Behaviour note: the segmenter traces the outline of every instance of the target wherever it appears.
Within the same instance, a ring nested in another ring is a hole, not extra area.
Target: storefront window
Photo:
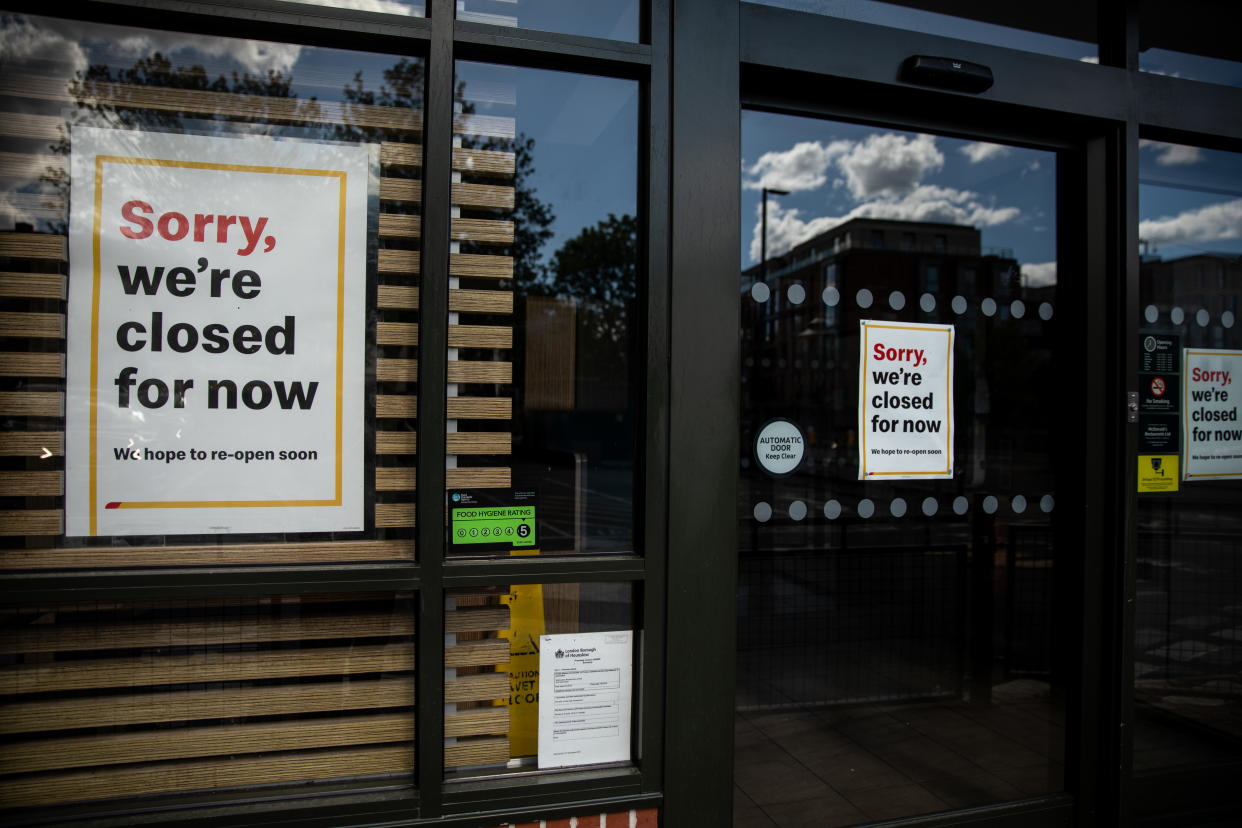
[[[584,3],[573,0],[457,0],[457,19],[461,21],[538,30],[632,42],[639,40],[641,3],[637,0],[616,0],[606,3]]]
[[[450,522],[449,555],[509,555],[511,550],[566,554],[634,551],[634,478],[637,432],[635,399],[641,375],[636,359],[640,237],[637,204],[637,83],[625,80],[461,62],[457,64],[458,115],[455,130],[448,380]],[[487,510],[505,510],[510,523],[473,523]]]
[[[23,569],[346,562],[412,559],[423,67],[420,59],[5,15],[0,129],[7,172],[0,204],[0,240],[6,369],[0,382],[0,414],[4,415],[3,567]]]

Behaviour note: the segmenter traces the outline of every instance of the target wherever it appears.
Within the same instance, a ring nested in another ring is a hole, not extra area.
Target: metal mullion
[[[453,35],[455,5],[451,0],[431,0],[432,36],[428,58],[424,142],[423,242],[419,317],[420,323],[417,488],[417,550],[422,576],[419,606],[416,690],[417,773],[421,816],[434,818],[441,814],[442,798],[444,725],[444,602],[442,581],[445,529],[447,361],[452,139],[454,86]]]

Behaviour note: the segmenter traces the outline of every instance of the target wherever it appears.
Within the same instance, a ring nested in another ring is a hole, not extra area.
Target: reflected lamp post
[[[769,194],[777,196],[789,195],[789,191],[779,189],[763,187],[762,192],[761,219],[761,280],[766,283],[767,272],[766,263],[767,231],[767,203]]]

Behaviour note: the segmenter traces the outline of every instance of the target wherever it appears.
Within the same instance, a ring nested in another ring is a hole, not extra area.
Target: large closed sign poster
[[[362,530],[363,522],[364,319],[368,182],[373,161],[369,148],[257,137],[213,137],[77,128],[73,129],[68,360],[66,532],[71,535],[175,534]]]

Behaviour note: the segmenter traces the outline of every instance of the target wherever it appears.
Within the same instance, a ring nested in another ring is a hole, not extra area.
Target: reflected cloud
[[[1025,285],[1033,288],[1055,286],[1057,282],[1057,261],[1039,263],[1027,263],[1020,266],[1022,280]]]
[[[1003,145],[981,142],[971,142],[958,150],[969,159],[973,165],[992,159],[1004,157],[1010,154],[1010,149]]]
[[[892,133],[869,135],[864,142],[855,143],[836,163],[844,174],[851,193],[858,199],[880,196],[895,196],[913,190],[927,174],[943,169],[945,158],[937,147],[933,136],[921,134],[911,138]]]
[[[1156,246],[1192,242],[1200,242],[1242,238],[1242,198],[1183,212],[1176,216],[1140,221],[1139,235],[1142,240]]]
[[[1200,148],[1192,146],[1173,144],[1143,139],[1139,143],[1140,149],[1149,149],[1156,153],[1155,162],[1160,166],[1178,166],[1198,163],[1205,160],[1205,156]]]
[[[820,142],[800,142],[788,151],[764,153],[745,173],[753,178],[743,183],[745,188],[755,190],[766,188],[785,190],[793,192],[817,189],[827,181],[826,171],[833,162],[852,148],[853,142],[842,140],[825,145]]]

